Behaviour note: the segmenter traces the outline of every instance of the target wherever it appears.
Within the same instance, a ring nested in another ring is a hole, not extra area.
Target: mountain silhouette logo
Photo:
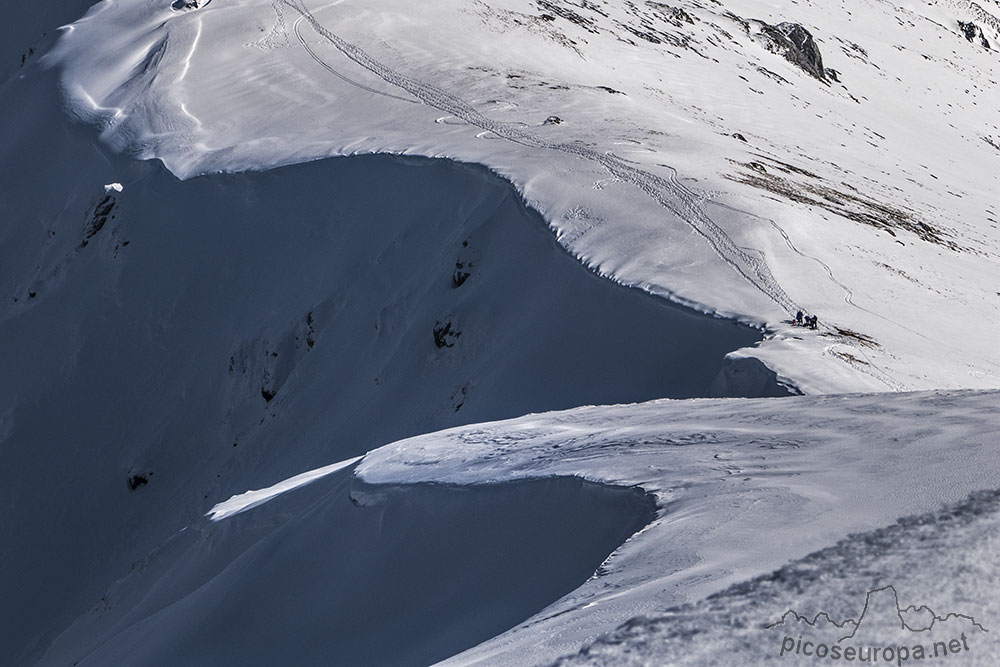
[[[984,632],[989,631],[972,616],[967,614],[951,612],[941,615],[926,605],[901,607],[898,592],[892,584],[867,591],[861,614],[857,619],[849,618],[840,622],[835,621],[825,612],[819,612],[811,620],[791,609],[787,610],[778,621],[764,626],[768,629],[786,625],[790,618],[796,623],[800,623],[816,629],[821,628],[824,623],[847,632],[836,641],[845,641],[853,638],[866,623],[871,623],[869,616],[874,614],[874,610],[885,607],[884,602],[889,602],[898,621],[898,629],[913,632],[931,632],[936,624],[954,619],[967,622],[977,630]],[[884,621],[885,614],[881,614],[879,620]]]
[[[779,619],[765,626],[768,630],[782,629],[783,634],[779,656],[841,659],[865,661],[881,660],[901,665],[911,658],[941,657],[974,649],[976,636],[989,631],[971,614],[950,611],[943,613],[925,604],[902,606],[899,593],[892,584],[868,590],[859,615],[855,618],[835,619],[826,610],[809,617],[789,608]]]

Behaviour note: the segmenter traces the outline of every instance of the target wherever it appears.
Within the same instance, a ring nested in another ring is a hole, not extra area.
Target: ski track
[[[650,198],[685,222],[708,243],[719,257],[746,280],[787,312],[794,312],[799,308],[774,278],[766,262],[759,254],[739,246],[711,218],[700,205],[704,200],[679,182],[672,168],[669,180],[626,164],[621,158],[577,145],[547,142],[529,133],[485,116],[459,97],[393,70],[373,58],[363,50],[331,32],[317,20],[302,0],[280,0],[286,6],[300,14],[296,27],[302,19],[309,23],[316,33],[327,40],[349,59],[393,85],[404,90],[425,104],[452,115],[510,142],[530,148],[554,150],[597,163],[614,177],[637,187]],[[307,46],[309,53],[327,69],[354,85],[360,85],[347,79],[327,65]],[[296,35],[305,44],[297,28]],[[359,87],[383,94],[364,86]]]
[[[363,90],[389,98],[409,103],[420,103],[416,100],[395,95],[375,89],[361,83],[353,80],[336,70],[314,52],[302,35],[300,29],[304,17],[300,16],[293,24],[293,31],[301,44],[314,61],[330,73],[351,85]]]
[[[762,220],[771,225],[784,240],[788,248],[797,255],[815,262],[822,268],[832,283],[838,286],[844,293],[844,301],[852,307],[936,345],[949,348],[955,350],[955,346],[931,337],[922,332],[906,326],[887,317],[878,311],[867,308],[858,304],[854,300],[854,293],[848,286],[836,278],[830,266],[818,258],[804,253],[795,246],[788,235],[773,219],[765,217],[739,209],[720,202],[713,202],[717,206]],[[867,373],[873,377],[879,378],[895,391],[909,391],[908,387],[897,382],[885,380],[888,376],[883,377],[872,373]],[[980,364],[985,360],[978,357],[967,357],[970,361]]]
[[[835,276],[830,266],[818,258],[804,253],[796,247],[787,234],[774,220],[730,206],[720,202],[713,202],[713,204],[725,209],[753,217],[766,222],[782,237],[787,247],[794,253],[802,257],[813,261],[819,265],[832,283],[838,286],[844,292],[844,301],[850,306],[936,345],[946,346],[946,344],[931,337],[921,332],[905,326],[889,318],[878,312],[857,304],[854,300],[854,295],[852,290]],[[865,355],[868,368],[861,364],[853,363],[845,359],[837,357],[858,371],[867,374],[883,383],[893,391],[899,392],[910,390],[907,386],[896,381],[878,367]],[[821,327],[825,330],[829,331],[829,327]],[[981,363],[982,359],[973,360]],[[860,354],[864,352],[859,349]]]

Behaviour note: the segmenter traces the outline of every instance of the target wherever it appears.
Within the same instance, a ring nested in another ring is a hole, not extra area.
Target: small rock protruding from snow
[[[959,21],[958,25],[965,37],[970,43],[974,43],[978,40],[980,45],[987,49],[991,49],[990,44],[981,28],[976,24],[972,22],[965,22]]]
[[[471,275],[470,271],[465,270],[466,266],[461,262],[457,262],[455,271],[453,272],[452,279],[452,287],[456,289],[462,286],[468,279]]]
[[[116,192],[113,188],[109,189],[109,186],[105,186],[105,194],[94,206],[91,216],[84,229],[83,237],[81,241],[81,247],[86,247],[92,238],[100,232],[110,220],[114,220],[117,202],[114,193]]]
[[[461,335],[461,331],[459,331],[452,321],[449,320],[443,323],[438,321],[433,330],[434,341],[437,348],[453,348],[457,340]]]
[[[149,480],[147,475],[140,475],[132,475],[128,478],[127,483],[130,490],[134,491],[144,485],[148,484]]]
[[[764,40],[764,46],[770,51],[781,55],[790,62],[821,81],[826,82],[828,77],[819,48],[810,32],[801,24],[790,22],[783,22],[776,25],[762,24],[761,29],[761,35]]]

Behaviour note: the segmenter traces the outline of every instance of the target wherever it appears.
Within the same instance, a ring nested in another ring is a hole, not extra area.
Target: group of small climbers
[[[807,328],[815,330],[818,326],[818,321],[817,316],[813,315],[811,316],[805,315],[801,310],[797,311],[793,325],[798,326],[803,326]]]

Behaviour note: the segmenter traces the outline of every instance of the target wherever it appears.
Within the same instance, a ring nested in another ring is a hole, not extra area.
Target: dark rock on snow
[[[764,46],[770,51],[781,55],[789,61],[820,81],[827,82],[828,78],[828,72],[824,67],[820,51],[811,33],[799,23],[784,22],[773,26],[765,23],[761,25],[761,33],[765,41]]]
[[[454,347],[457,338],[461,336],[461,332],[456,329],[458,328],[453,329],[453,323],[450,321],[442,324],[439,320],[436,324],[433,330],[433,334],[436,347],[439,349],[447,347],[449,348]]]
[[[977,40],[979,41],[980,45],[987,49],[991,49],[990,44],[982,30],[979,26],[972,22],[965,22],[959,21],[958,24],[964,35],[969,42],[973,43]]]
[[[145,475],[133,475],[128,478],[127,483],[130,490],[135,491],[140,487],[144,485],[148,484],[148,477]]]

